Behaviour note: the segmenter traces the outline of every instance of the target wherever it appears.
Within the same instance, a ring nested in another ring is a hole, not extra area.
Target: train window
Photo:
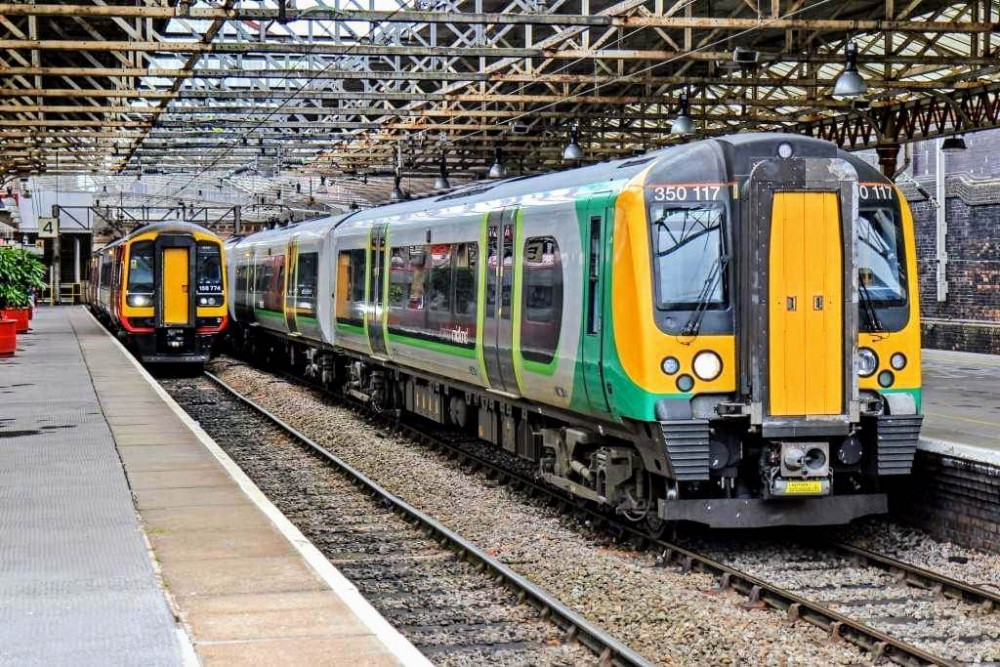
[[[547,364],[553,360],[558,344],[562,319],[563,281],[561,259],[558,245],[554,237],[535,237],[526,239],[524,247],[522,281],[521,352],[524,359]]]
[[[221,248],[217,243],[199,242],[197,246],[197,259],[196,270],[197,290],[198,294],[222,294],[223,286]]]
[[[299,298],[308,299],[314,298],[316,294],[318,277],[318,252],[301,253],[298,257],[297,282],[297,295]]]
[[[110,261],[106,255],[102,255],[100,269],[100,282],[102,288],[110,288],[112,269]]]
[[[709,308],[724,307],[726,300],[723,226],[724,222],[724,209],[717,205],[696,205],[683,207],[658,204],[650,208],[652,247],[657,306],[666,310],[698,308],[701,304]]]
[[[428,277],[426,289],[426,297],[427,307],[430,311],[447,313],[451,312],[452,278],[452,246],[442,244],[424,246],[425,255],[429,258]]]
[[[408,247],[391,248],[390,259],[390,280],[388,298],[391,319],[393,310],[406,309],[409,305],[413,279],[413,268],[410,262],[410,251]]]
[[[154,245],[152,241],[144,241],[133,244],[130,251],[127,291],[132,294],[141,294],[152,295],[155,289],[154,270]]]
[[[360,325],[363,321],[365,290],[366,253],[364,249],[340,251],[338,258],[337,293],[337,320],[344,322]]]
[[[900,226],[892,210],[888,208],[873,208],[859,210],[858,227],[858,257],[859,287],[866,292],[867,298],[877,305],[888,306],[898,306],[906,304],[906,277],[902,235]]]
[[[455,244],[452,255],[454,270],[454,312],[456,316],[456,320],[462,323],[474,322],[476,317],[477,291],[477,265],[478,245],[471,243]]]

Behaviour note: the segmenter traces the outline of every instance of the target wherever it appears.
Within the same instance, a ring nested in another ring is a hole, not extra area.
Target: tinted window
[[[363,320],[365,289],[365,271],[366,253],[364,249],[341,251],[338,256],[337,290],[337,303],[336,314],[337,320],[361,326]]]
[[[152,241],[146,241],[133,244],[130,251],[127,292],[139,294],[153,294],[155,289],[154,268],[154,245]],[[110,264],[108,264],[109,273],[107,282],[110,282]],[[106,282],[102,278],[102,283]]]
[[[905,259],[901,229],[892,210],[887,208],[859,210],[858,227],[858,258],[859,286],[876,305],[903,305],[906,301],[906,288]]]
[[[428,244],[393,248],[390,252],[390,272],[388,325],[391,332],[471,347],[475,345],[476,325],[476,276],[477,246],[473,244]]]
[[[650,209],[652,247],[657,306],[663,309],[692,309],[703,301],[708,307],[724,305],[726,299],[723,266],[723,233],[724,211],[720,206],[700,206],[678,207],[656,204]]]
[[[301,298],[315,298],[318,278],[318,253],[314,252],[299,254],[298,265],[297,295]]]
[[[430,260],[426,293],[427,297],[427,306],[430,311],[449,313],[451,310],[452,282],[452,267],[451,263],[452,255],[452,246],[439,244],[431,246],[425,246],[425,251],[428,255]]]
[[[199,242],[197,246],[197,265],[196,269],[197,287],[198,294],[221,294],[223,290],[222,263],[221,258],[221,248],[217,243]]]
[[[558,346],[562,315],[563,283],[561,259],[557,242],[551,237],[536,237],[525,240],[523,259],[522,284],[521,353],[525,359],[547,364],[553,360]]]

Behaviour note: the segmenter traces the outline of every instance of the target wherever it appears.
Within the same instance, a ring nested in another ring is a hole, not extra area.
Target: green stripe
[[[487,375],[484,352],[484,329],[485,307],[485,296],[488,266],[487,258],[488,238],[488,225],[489,213],[485,213],[482,218],[479,245],[477,256],[479,264],[477,268],[478,277],[477,290],[477,330],[475,350],[475,354],[478,361],[479,373],[483,386],[490,386],[489,379]]]
[[[365,330],[363,326],[338,321],[335,328],[339,331],[360,336],[365,336]]]
[[[283,313],[269,309],[259,308],[255,308],[255,315],[258,317],[262,317],[272,319],[277,319],[284,323],[285,318]]]
[[[412,337],[388,331],[387,335],[389,341],[402,345],[418,348],[458,357],[471,359],[476,358],[477,354],[476,349],[451,344],[447,343]]]

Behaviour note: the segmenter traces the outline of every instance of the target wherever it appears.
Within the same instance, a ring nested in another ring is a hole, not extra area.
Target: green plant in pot
[[[26,331],[32,291],[44,288],[45,267],[34,255],[21,248],[0,245],[0,318],[19,320],[18,331]]]

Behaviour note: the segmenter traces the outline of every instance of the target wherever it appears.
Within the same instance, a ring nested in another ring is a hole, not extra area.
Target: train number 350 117
[[[659,202],[688,201],[716,201],[719,197],[723,187],[719,184],[694,184],[692,185],[675,185],[657,186],[653,188],[653,200]]]

